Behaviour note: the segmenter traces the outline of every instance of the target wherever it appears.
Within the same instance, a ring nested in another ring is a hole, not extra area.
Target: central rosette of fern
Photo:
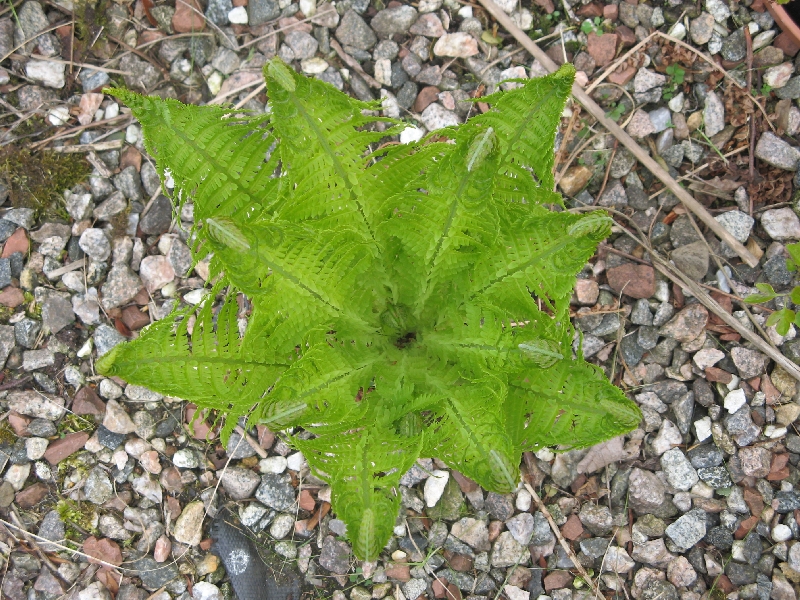
[[[412,314],[409,308],[405,306],[396,304],[389,304],[387,308],[380,316],[381,326],[383,335],[395,346],[401,350],[410,348],[419,342],[420,338],[419,324]]]

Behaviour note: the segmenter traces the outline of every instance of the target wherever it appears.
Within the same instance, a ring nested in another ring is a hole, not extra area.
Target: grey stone
[[[763,272],[769,283],[776,287],[784,287],[790,285],[794,275],[788,270],[785,257],[781,255],[775,255],[763,264]]]
[[[106,324],[102,324],[94,331],[94,341],[98,356],[102,356],[115,346],[125,341],[125,338],[114,328]]]
[[[111,245],[105,233],[102,229],[94,228],[89,228],[82,233],[79,242],[80,248],[90,257],[98,261],[105,261],[111,256]]]
[[[14,325],[14,330],[16,343],[20,345],[24,348],[33,348],[35,344],[42,326],[41,322],[27,317],[21,320]]]
[[[291,31],[286,34],[285,43],[291,47],[295,55],[296,59],[301,60],[313,57],[316,54],[319,44],[315,38],[306,32],[300,31]]]
[[[715,92],[709,91],[706,97],[703,115],[706,135],[710,137],[715,135],[724,129],[725,125],[725,110],[724,105]]]
[[[344,575],[350,570],[350,549],[349,545],[342,541],[338,541],[331,535],[325,537],[319,558],[319,563],[322,567],[335,574]]]
[[[723,40],[721,51],[723,59],[733,62],[737,62],[745,58],[746,52],[746,46],[743,28],[739,28]]]
[[[146,61],[139,58],[131,53],[122,57],[119,64],[119,69],[126,72],[123,78],[127,87],[141,91],[147,91],[153,88],[161,79],[161,75],[154,65]]]
[[[743,379],[750,379],[765,373],[769,360],[767,356],[758,351],[739,346],[731,349],[731,357],[735,365],[739,372],[739,376]]]
[[[286,511],[292,507],[295,502],[295,494],[294,489],[291,484],[291,479],[289,475],[284,473],[280,474],[269,473],[261,475],[261,483],[256,491],[255,497],[263,504],[278,511]]]
[[[82,490],[87,500],[95,504],[100,505],[108,501],[114,493],[114,488],[106,472],[101,467],[95,467],[90,472]]]
[[[55,542],[61,542],[65,537],[65,524],[60,517],[56,510],[50,510],[43,519],[36,534],[40,537]],[[46,552],[56,552],[60,549],[56,546],[45,542],[40,544],[41,549]]]
[[[677,268],[688,277],[696,281],[702,280],[705,276],[708,270],[709,262],[709,254],[707,245],[704,241],[699,241],[683,246],[678,247],[672,252],[671,257]]]
[[[222,475],[221,480],[221,484],[231,498],[235,500],[243,500],[249,498],[258,486],[261,480],[257,474],[251,470],[237,467],[229,467]]]
[[[248,25],[251,27],[263,24],[269,21],[276,19],[281,13],[279,3],[273,0],[255,0],[252,2],[248,2]]]
[[[155,591],[180,576],[177,566],[171,560],[163,563],[157,563],[152,557],[145,556],[129,563],[129,567],[132,571],[132,575],[137,576],[141,579],[143,587],[150,591]]]
[[[714,28],[715,21],[713,15],[706,12],[704,12],[690,22],[689,32],[693,42],[699,45],[705,45],[711,38]]]
[[[121,264],[119,265],[114,265],[109,272],[105,282],[101,288],[103,307],[107,310],[128,304],[143,286],[139,276],[134,273],[128,266]]]
[[[773,166],[790,171],[795,171],[800,160],[800,151],[790,145],[785,141],[769,131],[765,131],[761,136],[756,146],[755,156]]]
[[[232,0],[209,0],[205,14],[210,21],[219,26],[225,26],[229,24],[228,13],[233,9]]]
[[[506,526],[516,541],[523,546],[527,546],[529,544],[534,531],[534,517],[529,513],[523,512],[506,521]]]
[[[796,76],[789,79],[787,83],[783,87],[773,90],[776,95],[779,99],[790,99],[794,100],[800,98],[800,76]]]
[[[754,442],[758,437],[760,433],[760,428],[753,423],[749,406],[745,404],[736,412],[725,417],[724,422],[726,429],[740,447],[748,446]]]
[[[22,4],[22,5],[16,13],[15,21],[16,25],[14,33],[14,44],[18,46],[27,40],[33,38],[33,40],[24,44],[22,49],[26,54],[30,54],[43,36],[33,37],[38,33],[50,27],[50,23],[41,5],[38,1],[30,0]]]
[[[417,20],[418,14],[416,9],[408,5],[404,5],[382,10],[372,19],[370,25],[377,35],[384,37],[389,37],[395,34],[402,34],[407,32],[413,23]]]
[[[57,333],[75,321],[75,315],[70,301],[60,295],[53,294],[42,304],[42,321],[44,328],[52,333]]]
[[[721,551],[729,551],[732,547],[733,541],[733,534],[726,528],[722,526],[717,526],[712,528],[706,535],[704,539],[710,544]]]
[[[742,243],[747,242],[754,223],[754,219],[748,215],[738,210],[724,212],[715,218],[736,240]]]
[[[336,38],[343,44],[364,50],[368,50],[374,46],[377,41],[377,37],[373,31],[359,15],[354,10],[348,10],[342,17],[341,21],[335,33]]]
[[[679,448],[672,448],[664,453],[661,457],[660,462],[668,482],[676,489],[686,491],[692,488],[698,481],[698,475],[694,468],[684,454]]]
[[[716,467],[722,465],[723,461],[723,454],[715,444],[707,443],[692,448],[687,451],[688,458],[693,466],[698,469],[705,468]]]
[[[656,475],[649,471],[637,468],[631,471],[628,484],[629,498],[631,508],[639,514],[644,514],[651,513],[656,509],[662,505],[665,499],[665,489],[663,484]]]
[[[678,547],[687,550],[693,546],[703,538],[706,534],[706,522],[705,517],[702,511],[698,509],[693,509],[680,517],[674,522],[667,527],[665,533],[674,544]]]
[[[643,93],[655,88],[663,86],[666,82],[666,78],[665,76],[645,68],[640,68],[637,73],[634,79],[634,91],[637,93]]]

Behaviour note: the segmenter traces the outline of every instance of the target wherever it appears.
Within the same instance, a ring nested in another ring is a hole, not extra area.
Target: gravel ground
[[[94,374],[93,360],[181,303],[199,303],[209,265],[193,264],[186,241],[193,221],[190,207],[175,215],[129,112],[99,91],[111,83],[189,102],[223,101],[263,113],[260,67],[273,55],[362,99],[385,97],[384,114],[409,121],[401,142],[464,120],[472,106],[462,100],[493,92],[506,77],[537,77],[545,71],[475,3],[451,0],[422,0],[414,5],[353,0],[316,5],[314,0],[191,0],[155,5],[149,0],[76,4],[26,0],[0,15],[0,168],[0,242],[0,412],[0,555],[3,599],[217,600],[235,595],[223,567],[210,551],[209,524],[220,509],[229,505],[274,559],[302,572],[306,598],[506,598],[510,600],[587,600],[594,595],[572,562],[581,562],[606,597],[642,600],[796,600],[800,577],[800,437],[794,425],[800,415],[798,382],[693,298],[652,269],[647,250],[621,234],[608,240],[580,275],[574,300],[575,324],[583,333],[583,355],[601,366],[641,407],[645,418],[637,431],[592,449],[556,454],[547,449],[526,457],[522,478],[542,496],[537,501],[522,484],[513,495],[489,493],[439,461],[423,460],[401,480],[402,512],[389,545],[376,563],[359,563],[350,553],[343,524],[330,511],[330,488],[310,474],[304,457],[263,427],[219,445],[185,402]],[[500,6],[557,60],[575,62],[581,83],[599,82],[591,94],[706,205],[727,230],[761,260],[757,268],[747,267],[709,232],[698,233],[677,200],[574,106],[564,120],[558,158],[559,187],[571,205],[596,204],[616,209],[620,224],[634,223],[648,233],[650,243],[750,329],[790,302],[781,298],[745,313],[741,301],[763,281],[786,293],[799,278],[787,268],[785,244],[800,240],[800,221],[792,190],[800,183],[798,48],[777,29],[762,0],[575,2],[502,0]],[[785,337],[766,327],[766,336],[784,355],[800,365],[800,343],[793,325]],[[26,149],[62,147],[79,153],[29,154]],[[549,511],[572,556],[560,544],[544,513]]]

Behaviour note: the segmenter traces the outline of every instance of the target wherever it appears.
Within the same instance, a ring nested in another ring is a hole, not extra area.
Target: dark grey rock
[[[723,41],[721,51],[722,57],[726,60],[733,62],[737,62],[745,58],[746,52],[746,43],[743,29],[739,28],[726,38]]]
[[[733,414],[726,416],[724,422],[726,429],[740,447],[748,446],[754,442],[758,437],[761,431],[759,427],[753,422],[750,411],[750,406],[746,404]]]
[[[32,420],[27,427],[28,433],[32,436],[37,437],[48,438],[56,435],[57,430],[52,421],[46,419],[38,418]]]
[[[5,242],[16,230],[18,226],[14,223],[5,219],[0,219],[0,242]]]
[[[102,425],[100,425],[97,431],[98,440],[100,444],[109,449],[114,450],[122,444],[126,437],[126,434],[121,434],[112,432]]]
[[[168,583],[180,575],[177,566],[172,562],[158,563],[148,555],[131,562],[128,566],[133,571],[131,574],[140,578],[144,588],[151,591],[155,591]]]
[[[791,512],[800,508],[800,494],[793,490],[789,491],[779,491],[775,493],[774,498],[777,502],[777,506],[775,508],[776,512],[783,514]]]
[[[18,322],[14,325],[15,337],[17,343],[24,348],[30,349],[33,348],[42,326],[41,322],[26,317]]]
[[[791,284],[793,275],[788,270],[786,264],[786,259],[781,255],[776,255],[765,262],[763,266],[764,275],[771,284],[776,287],[783,287]]]
[[[620,349],[622,356],[629,368],[638,364],[644,355],[645,349],[640,346],[636,335],[627,335],[620,341]]]
[[[708,443],[697,446],[688,450],[687,455],[692,465],[698,469],[721,466],[723,462],[723,454],[715,444]]]
[[[163,195],[159,195],[151,206],[149,211],[140,219],[139,226],[141,232],[147,235],[159,235],[168,231],[173,218],[172,205],[169,199]]]
[[[704,467],[697,470],[700,479],[714,489],[731,487],[732,483],[729,474],[726,468],[722,466],[715,466],[711,467]]]
[[[51,510],[46,514],[39,527],[37,535],[42,538],[55,542],[61,542],[65,537],[65,525],[56,510]],[[50,552],[56,552],[60,549],[52,544],[41,543],[40,546],[43,551]]]
[[[756,572],[754,567],[749,564],[743,564],[731,561],[726,565],[725,572],[733,585],[738,586],[742,586],[755,583],[756,579]]]
[[[511,496],[493,492],[489,492],[485,500],[485,509],[489,514],[493,518],[501,521],[505,521],[511,518],[514,513],[514,505]]]
[[[697,233],[687,215],[681,215],[672,224],[670,232],[670,239],[674,247],[677,248],[691,244],[698,241],[702,241]]]
[[[777,89],[773,90],[777,97],[781,99],[792,99],[792,100],[800,98],[800,76],[796,76],[789,79],[785,86]]]
[[[119,64],[119,69],[128,73],[123,78],[127,87],[140,91],[147,91],[153,88],[161,79],[161,75],[154,65],[146,61],[139,58],[131,53],[123,56]]]
[[[75,316],[71,302],[62,296],[53,294],[42,304],[42,322],[44,327],[52,333],[57,333],[75,321]]]
[[[640,600],[679,600],[679,595],[677,590],[673,584],[667,581],[652,579],[645,584],[641,592]]]
[[[707,543],[724,552],[729,551],[732,547],[733,541],[733,534],[726,528],[722,526],[717,526],[712,528],[711,528],[704,538]]]

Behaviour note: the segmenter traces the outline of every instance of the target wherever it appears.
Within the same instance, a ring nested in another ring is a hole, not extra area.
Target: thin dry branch
[[[595,594],[595,598],[603,598],[601,593],[597,584],[588,573],[579,560],[570,545],[563,536],[548,509],[532,486],[525,481],[524,487],[531,495],[538,508],[544,515],[550,525],[552,531],[562,547],[575,566],[576,569],[585,582],[589,584]]]
[[[573,96],[596,120],[612,134],[683,203],[685,207],[695,215],[750,266],[755,267],[760,261],[748,251],[746,247],[733,237],[711,214],[634,140],[616,123],[607,117],[604,110],[591,99],[577,82],[572,89]],[[529,38],[493,0],[479,0],[493,17],[504,27],[550,72],[555,72],[558,68],[555,62]]]
[[[378,88],[383,87],[375,79],[365,72],[359,63],[343,50],[341,46],[335,39],[331,38],[330,44],[342,61],[344,62],[361,76],[367,84],[374,88]]]

